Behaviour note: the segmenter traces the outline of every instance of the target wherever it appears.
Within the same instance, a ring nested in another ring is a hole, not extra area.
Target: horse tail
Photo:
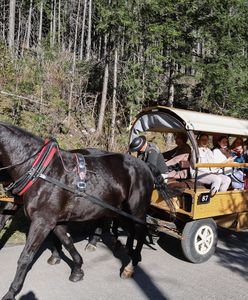
[[[154,180],[154,184],[161,198],[162,197],[164,199],[170,210],[173,215],[175,215],[176,210],[173,201],[173,196],[175,196],[175,192],[171,189],[169,187],[165,181],[158,168],[154,165],[148,164],[149,167],[152,173]]]

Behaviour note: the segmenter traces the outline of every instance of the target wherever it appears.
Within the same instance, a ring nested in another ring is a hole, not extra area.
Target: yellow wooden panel
[[[198,201],[199,196],[203,193],[210,192],[206,189],[198,189],[196,194],[192,189],[185,189],[184,192],[185,193],[192,196],[192,206],[190,212],[190,201],[186,212],[185,208],[185,204],[182,197],[174,197],[173,200],[177,213],[184,214],[191,217],[193,219],[197,219],[222,216],[241,213],[248,212],[248,191],[237,190],[224,192],[218,192],[215,196],[211,198],[209,203],[199,204]],[[154,206],[167,212],[169,212],[169,209],[165,201],[161,198],[156,190],[153,191],[151,204]],[[231,220],[228,219],[224,220],[223,218],[222,227],[230,227]],[[241,218],[241,226],[245,226],[246,220]]]
[[[199,193],[195,194],[194,211],[193,218],[196,219],[201,218],[218,216],[230,214],[235,213],[248,211],[248,191],[230,191],[226,192],[219,192],[212,198],[211,198],[209,203],[205,204],[197,204],[198,196],[199,198]]]

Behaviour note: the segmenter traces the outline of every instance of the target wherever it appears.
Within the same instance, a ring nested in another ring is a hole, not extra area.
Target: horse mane
[[[5,122],[0,121],[0,126],[2,126],[13,132],[13,131],[17,131],[16,130],[20,132],[24,135],[28,137],[29,138],[33,138],[38,141],[41,142],[43,141],[43,139],[39,137],[36,135],[35,135],[29,131],[18,126]]]
[[[88,157],[96,158],[116,155],[118,154],[123,155],[123,153],[112,152],[108,152],[108,151],[95,148],[84,148],[80,149],[75,149],[69,150],[69,152],[74,153],[79,153]]]

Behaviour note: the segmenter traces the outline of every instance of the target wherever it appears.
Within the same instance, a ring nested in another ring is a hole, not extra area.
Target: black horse
[[[89,241],[86,247],[86,250],[93,251],[96,249],[97,244],[100,240],[103,230],[110,230],[110,220],[106,220],[104,218],[99,220],[94,221],[91,226],[91,230],[89,236]],[[12,219],[17,212],[22,206],[22,200],[17,198],[19,204],[16,204],[16,202],[10,202],[2,203],[0,213],[0,233],[8,221]],[[51,256],[48,260],[48,263],[52,265],[60,262],[60,253],[62,249],[61,244],[56,238],[54,244],[54,249]],[[110,153],[104,150],[100,150],[95,148],[86,148],[84,149],[74,149],[69,151],[72,153],[77,153],[79,152],[84,155],[100,155],[107,154]],[[117,240],[118,230],[117,225],[113,227],[113,233],[116,240]],[[1,179],[0,177],[0,182],[5,182],[5,186],[9,183],[3,175]],[[66,230],[69,232],[69,229]]]
[[[77,158],[72,152],[58,150],[54,155],[45,171],[46,177],[31,178],[21,190],[22,195],[25,214],[30,220],[30,227],[25,246],[19,259],[15,277],[7,293],[2,299],[15,299],[15,296],[21,288],[30,265],[41,244],[52,230],[72,256],[74,266],[70,277],[74,282],[83,278],[82,263],[82,258],[76,250],[71,239],[66,233],[65,227],[59,223],[70,221],[82,221],[116,215],[111,208],[122,209],[134,217],[136,221],[129,221],[129,230],[130,234],[127,240],[127,246],[131,259],[129,263],[123,270],[121,277],[127,278],[133,275],[133,266],[136,266],[141,259],[141,250],[146,236],[145,215],[149,205],[154,183],[153,175],[145,163],[129,155],[117,154],[108,154],[93,156],[85,156],[87,171],[86,186],[83,192],[73,192],[78,186],[81,190],[82,176],[75,169]],[[20,180],[27,174],[32,174],[34,166],[34,159],[37,155],[35,162],[41,157],[44,149],[44,140],[18,127],[0,122],[0,177],[8,178],[14,183],[13,187],[20,186]],[[137,245],[133,250],[133,242],[136,235]],[[20,190],[13,188],[11,192],[20,194]],[[49,182],[46,178],[53,178],[56,182]],[[61,182],[62,186],[57,183]]]

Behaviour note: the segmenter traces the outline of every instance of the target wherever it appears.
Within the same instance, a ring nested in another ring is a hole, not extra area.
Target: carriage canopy
[[[198,112],[187,110],[159,106],[145,109],[141,113],[137,115],[136,119],[132,126],[130,133],[130,141],[141,133],[147,131],[163,131],[174,132],[183,130],[196,132],[204,132],[214,134],[224,134],[234,136],[248,137],[248,120],[242,120],[237,118]]]

